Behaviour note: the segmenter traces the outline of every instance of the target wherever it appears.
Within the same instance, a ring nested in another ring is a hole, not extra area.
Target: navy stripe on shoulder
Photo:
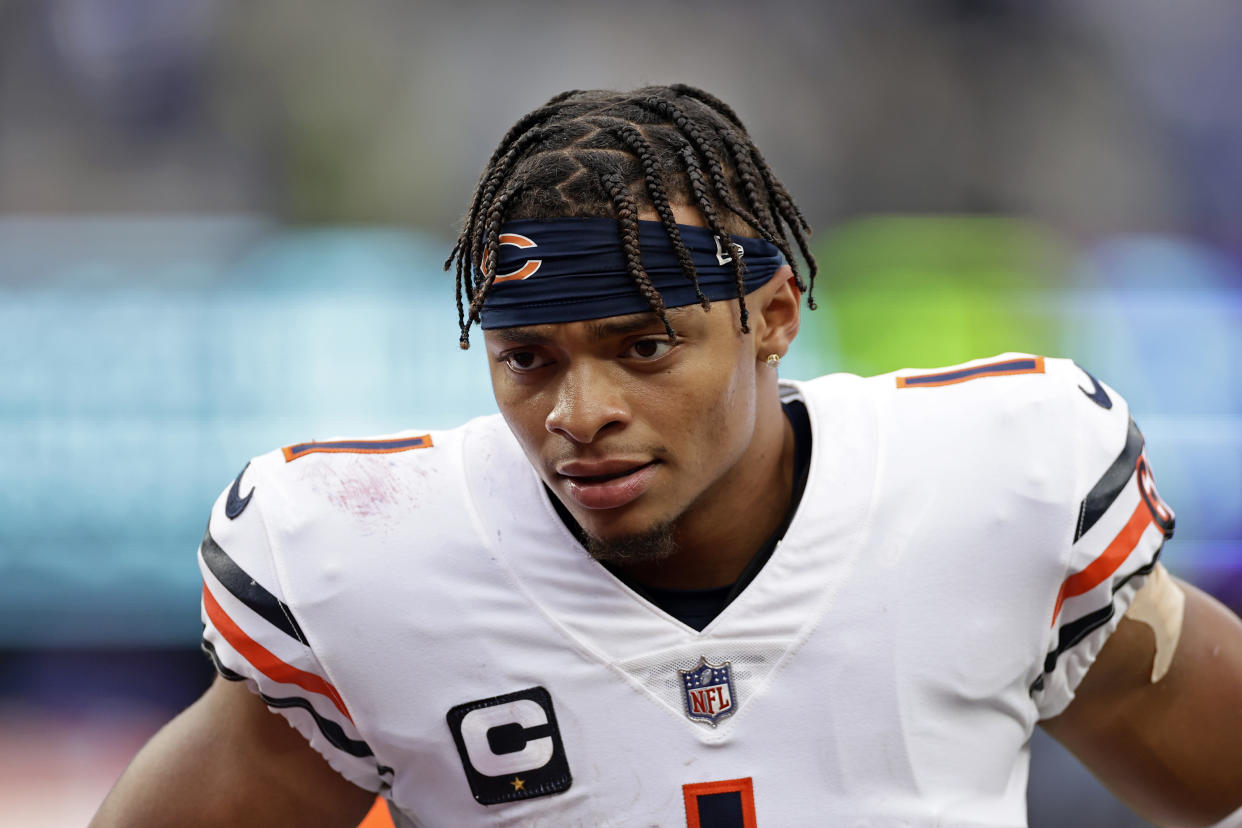
[[[1121,452],[1093,487],[1080,504],[1079,518],[1075,531],[1074,542],[1078,541],[1105,513],[1126,485],[1135,472],[1138,460],[1144,448],[1144,437],[1131,417],[1125,444]]]
[[[279,708],[288,708],[297,707],[305,710],[311,715],[320,731],[333,746],[346,753],[359,758],[374,757],[373,751],[365,741],[350,739],[338,723],[319,715],[307,700],[299,697],[291,697],[279,698],[260,693],[259,697],[270,707]],[[202,640],[202,649],[210,658],[219,674],[229,681],[243,681],[246,677],[224,666],[211,642]],[[377,769],[380,774],[393,774],[392,768],[378,764]]]
[[[309,712],[321,732],[329,742],[342,751],[359,758],[374,757],[374,752],[366,741],[349,739],[337,723],[318,714],[307,700],[299,697],[276,698],[260,693],[260,697],[269,707],[280,708],[299,707]],[[376,768],[378,775],[391,775],[395,772],[391,767],[377,763]]]
[[[213,538],[209,528],[204,537],[200,550],[207,567],[232,595],[279,630],[303,644],[309,646],[289,607],[263,587],[235,563]]]
[[[217,653],[213,644],[204,637],[200,642],[200,646],[203,651],[210,659],[218,673],[227,680],[236,682],[243,681],[245,677],[223,665]]]
[[[1042,689],[1044,683],[1043,676],[1054,671],[1060,656],[1079,643],[1091,633],[1111,620],[1116,611],[1115,604],[1110,600],[1109,604],[1062,626],[1058,634],[1057,647],[1046,655],[1042,675],[1032,684],[1031,692]],[[1161,550],[1158,550],[1151,561],[1129,573],[1111,587],[1113,596],[1134,577],[1149,575],[1154,569],[1159,559]]]
[[[337,722],[323,717],[315,711],[309,701],[300,697],[290,697],[278,698],[260,693],[260,697],[271,708],[300,708],[306,710],[313,718],[318,728],[333,746],[355,757],[364,758],[374,756],[373,751],[365,741],[349,739]]]

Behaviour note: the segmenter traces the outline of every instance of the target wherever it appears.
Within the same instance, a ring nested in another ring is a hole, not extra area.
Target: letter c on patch
[[[473,710],[465,714],[460,723],[460,731],[470,762],[478,772],[488,776],[500,776],[541,768],[551,760],[555,752],[552,738],[546,736],[530,739],[523,736],[521,749],[500,754],[495,753],[488,740],[488,731],[503,725],[517,724],[523,731],[549,723],[548,716],[537,702],[529,699],[518,699],[506,703]]]

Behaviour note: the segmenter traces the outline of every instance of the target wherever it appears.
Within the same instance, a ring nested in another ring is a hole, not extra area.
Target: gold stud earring
[[[775,353],[772,353],[767,356],[765,361],[768,366],[774,368],[774,369],[778,367],[781,360],[781,356]]]

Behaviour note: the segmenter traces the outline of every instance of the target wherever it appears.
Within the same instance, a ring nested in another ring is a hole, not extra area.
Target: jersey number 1
[[[683,785],[687,828],[756,828],[756,821],[752,777]]]

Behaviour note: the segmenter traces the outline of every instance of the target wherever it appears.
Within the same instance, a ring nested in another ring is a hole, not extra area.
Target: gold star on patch
[[[517,791],[521,791],[525,789],[525,781],[519,777],[515,776],[513,780],[509,783],[513,786],[515,792]]]

